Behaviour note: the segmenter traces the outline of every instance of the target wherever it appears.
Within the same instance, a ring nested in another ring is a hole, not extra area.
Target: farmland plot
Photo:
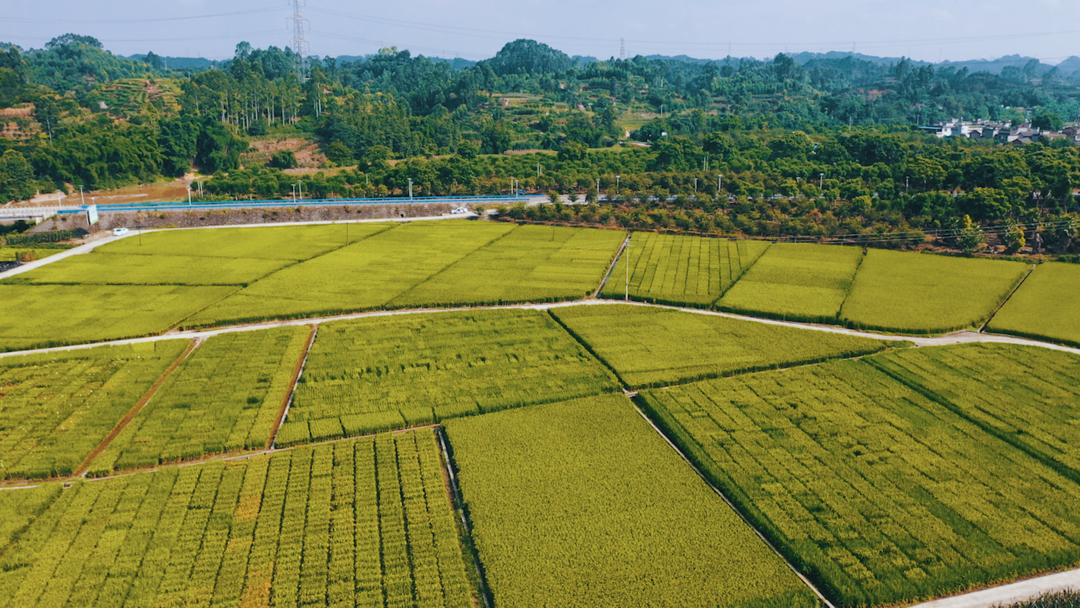
[[[878,369],[872,362],[890,358],[889,354],[869,358],[707,382],[641,394],[646,407],[700,467],[807,574],[841,606],[887,605],[910,602],[1080,563],[1080,486],[1039,459],[983,430],[981,426]],[[921,349],[911,357],[925,356]]]
[[[115,426],[188,346],[189,342],[179,340],[127,346],[114,346],[58,353],[50,353],[0,359],[0,478],[41,478],[71,474],[106,437]]]
[[[1080,357],[1039,348],[994,344],[975,344],[946,348],[921,349],[917,352],[893,353],[867,360],[876,367],[926,394],[999,438],[1016,446],[1048,463],[1058,466],[1060,472],[1080,483]]]
[[[1080,317],[1077,313],[1077,307],[1080,302],[1080,265],[1072,264],[1049,263],[1038,266],[1019,289],[993,318],[988,327],[991,331],[1047,340],[1080,347]]]
[[[579,299],[592,294],[599,286],[626,234],[616,231],[524,225],[518,227],[492,244],[477,251],[391,301],[390,307],[427,307],[466,304],[497,304],[523,302],[546,302]]]
[[[633,300],[708,308],[720,298],[769,247],[767,242],[742,240],[734,241],[710,238],[644,233],[632,234],[630,255],[623,253],[602,293],[605,298],[624,298],[626,289],[626,263],[629,256],[631,271],[629,293]]]
[[[61,493],[62,484],[52,483],[34,488],[22,489],[0,490],[0,554],[4,553],[7,549],[38,516],[46,510]]]
[[[587,606],[591,608],[635,606],[808,607],[819,605],[811,592],[754,533],[665,443],[622,396],[603,396],[451,421],[445,425],[458,470],[462,494],[471,519],[473,535],[496,607],[543,606]]]
[[[310,261],[292,266],[252,285],[191,319],[188,325],[195,326],[283,318],[293,318],[377,309],[471,253],[510,232],[515,227],[505,224],[442,221],[425,223],[413,223],[391,229]]]
[[[140,236],[133,234],[124,239],[96,248],[96,252],[113,254],[226,258],[252,258],[268,260],[302,261],[327,253],[346,244],[346,225],[316,225],[311,226],[223,228],[153,232]],[[388,226],[376,224],[358,224],[349,226],[349,236],[352,241],[383,229]]]
[[[132,338],[164,333],[188,316],[235,291],[238,287],[206,286],[135,286],[59,285],[0,285],[0,302],[4,303],[6,313],[0,316],[0,351],[11,351]]]
[[[972,258],[961,258],[871,249],[860,268],[841,313],[841,321],[855,327],[915,334],[933,334],[980,327],[1028,272],[1028,265],[1017,262]]]
[[[181,256],[110,254],[94,252],[90,254],[74,256],[3,281],[4,284],[131,285],[246,285],[282,268],[291,261],[248,258],[220,258]]]
[[[176,467],[97,482],[81,482],[66,490],[39,515],[0,560],[0,596],[19,606],[117,607],[122,606],[439,606],[467,608],[473,605],[473,594],[433,432],[425,431],[339,443],[226,463],[219,461],[200,466]]]
[[[615,391],[618,387],[615,378],[547,315],[537,311],[503,310],[376,318],[322,325],[311,351],[291,409],[277,437],[278,446],[433,423],[444,419]]]
[[[208,455],[264,447],[269,442],[278,413],[291,388],[291,380],[302,356],[310,329],[305,326],[228,334],[213,337],[195,350],[169,378],[154,397],[91,465],[89,471],[91,475],[103,475],[115,470],[153,466],[162,463],[193,459]]]
[[[817,362],[828,359],[869,354],[888,348],[887,342],[876,340],[700,314],[630,305],[603,305],[553,309],[550,313],[587,344],[594,353],[616,371],[625,383],[633,387],[661,386],[743,372]]]
[[[835,321],[862,260],[861,249],[850,247],[804,244],[780,243],[772,246],[728,292],[718,303],[719,308],[726,311],[787,320],[830,323]]]

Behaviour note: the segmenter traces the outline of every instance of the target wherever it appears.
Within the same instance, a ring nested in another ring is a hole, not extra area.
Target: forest
[[[491,59],[472,64],[427,58],[391,48],[351,61],[315,57],[301,66],[292,50],[238,44],[234,58],[205,69],[171,69],[153,52],[133,58],[116,57],[92,37],[66,34],[35,50],[0,43],[0,110],[11,108],[20,137],[0,139],[0,200],[21,200],[39,191],[113,188],[178,177],[194,171],[214,177],[205,183],[205,200],[288,197],[299,179],[311,197],[395,196],[405,193],[411,180],[418,195],[495,194],[515,188],[597,204],[504,209],[513,219],[617,225],[634,228],[764,236],[908,235],[917,242],[926,231],[961,231],[965,221],[1005,234],[1015,226],[1047,224],[1047,245],[1067,252],[1075,247],[1080,156],[1068,138],[1022,146],[933,137],[917,127],[953,118],[994,120],[1057,130],[1080,115],[1080,78],[1035,63],[991,75],[903,60],[887,62],[854,57],[693,60],[681,58],[582,59],[528,39],[509,43]],[[255,162],[251,144],[276,137],[312,140],[325,159],[318,173],[298,177],[286,171],[297,163],[290,151]]]

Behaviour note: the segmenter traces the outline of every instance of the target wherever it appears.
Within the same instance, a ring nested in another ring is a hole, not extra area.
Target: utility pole
[[[820,173],[819,178],[819,190],[823,190],[823,181],[824,173]]]
[[[719,196],[721,195],[722,187],[722,174],[718,175],[718,190],[717,195]]]
[[[624,298],[628,303],[629,299],[628,295],[629,289],[629,277],[630,255],[630,248],[632,236],[631,234],[627,239],[626,250],[626,273],[625,292],[625,296]]]
[[[625,39],[621,37],[620,42],[620,60],[625,61],[627,57]]]
[[[305,31],[308,21],[301,13],[301,0],[293,0],[293,15],[287,19],[293,23],[293,37],[291,42],[293,50],[297,57],[296,62],[296,72],[302,83],[307,80],[306,61],[309,45],[306,39]]]
[[[85,195],[83,189],[84,185],[80,185],[80,191],[81,203],[84,207],[85,205]]]
[[[413,198],[413,179],[409,178],[408,181],[409,186],[408,187],[410,200],[414,199]]]

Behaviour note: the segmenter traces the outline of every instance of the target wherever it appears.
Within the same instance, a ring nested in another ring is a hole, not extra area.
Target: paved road
[[[1080,589],[1080,569],[1031,579],[967,594],[945,598],[917,605],[911,608],[985,608],[1010,605],[1017,602],[1026,601],[1045,594]]]

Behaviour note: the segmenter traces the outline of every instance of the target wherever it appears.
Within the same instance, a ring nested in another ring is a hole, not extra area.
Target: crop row
[[[178,340],[139,345],[106,347],[84,350],[23,356],[0,359],[0,478],[44,478],[72,474],[185,349],[189,342]]]
[[[688,455],[794,562],[842,606],[890,605],[921,600],[1080,562],[1080,489],[1075,474],[1076,450],[1068,430],[1055,429],[1053,421],[1075,415],[1076,380],[1064,381],[1079,363],[1075,360],[1033,373],[1007,361],[1021,361],[1032,353],[1004,348],[960,347],[905,351],[775,373],[763,373],[642,393],[642,403]],[[1020,398],[983,412],[1001,393],[1030,397],[1034,387],[1046,388],[1042,404]],[[998,387],[963,378],[982,364],[981,378],[993,373]],[[1057,455],[1046,447],[1055,440],[1047,434],[1057,434]],[[1028,433],[1041,436],[1043,443],[1029,441]]]
[[[433,423],[449,418],[615,391],[616,379],[545,313],[525,310],[498,310],[430,315],[411,315],[367,319],[323,325],[310,353],[290,411],[278,435],[278,446]]]
[[[22,606],[330,606],[401,606],[467,608],[473,601],[457,526],[446,491],[434,432],[422,431],[297,450],[243,461],[219,462],[78,484],[66,490],[48,489],[57,496],[26,525],[0,561],[0,595]],[[0,523],[15,519],[19,512],[0,497]]]
[[[263,447],[269,443],[281,405],[290,391],[293,373],[301,358],[309,330],[303,326],[248,332],[232,333],[213,337],[197,348],[168,379],[151,400],[91,464],[89,474],[100,476],[115,470],[154,466],[161,463],[195,459],[208,455]]]
[[[817,607],[817,599],[785,565],[643,420],[624,396],[602,396],[449,421],[446,426],[476,544],[496,606],[576,606],[605,607],[640,606]]]

